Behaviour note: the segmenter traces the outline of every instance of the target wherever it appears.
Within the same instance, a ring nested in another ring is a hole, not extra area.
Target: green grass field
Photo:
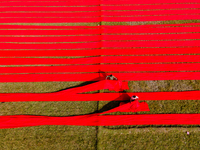
[[[78,126],[45,126],[29,127],[10,129],[1,129],[0,132],[1,137],[0,144],[0,150],[81,150],[112,150],[116,149],[123,150],[133,150],[131,149],[139,150],[150,149],[163,150],[165,149],[170,150],[174,149],[181,150],[185,149],[186,150],[192,149],[196,150],[200,149],[200,128],[197,126],[180,126],[122,126],[100,127]],[[86,114],[97,111],[106,106],[109,108],[119,104],[118,102],[101,102],[22,102],[0,103],[0,115],[7,115],[26,114],[37,115],[62,116]],[[179,81],[129,81],[129,92],[142,92],[175,91],[196,90],[200,90],[200,80],[183,81]],[[3,93],[35,93],[52,92],[71,87],[81,84],[78,82],[47,82],[39,83],[0,83],[0,92]],[[146,101],[149,105],[151,111],[146,113],[156,114],[163,113],[200,113],[199,106],[200,108],[200,101]],[[183,23],[200,22],[196,20],[191,20],[187,21],[179,21],[157,22],[142,22],[120,23],[100,23],[107,25],[132,24],[144,24]],[[98,25],[94,23],[92,24],[87,23],[83,24],[56,24],[59,25]],[[54,24],[39,24],[42,25],[56,25]],[[189,136],[185,133],[189,131]]]

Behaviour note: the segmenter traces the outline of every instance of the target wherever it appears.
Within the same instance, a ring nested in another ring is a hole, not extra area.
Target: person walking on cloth
[[[111,74],[111,75],[106,76],[106,80],[118,80],[116,77]]]

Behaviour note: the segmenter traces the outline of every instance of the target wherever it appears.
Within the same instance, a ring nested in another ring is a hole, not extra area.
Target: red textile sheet
[[[169,33],[181,33],[194,32],[198,32],[200,31],[200,27],[198,25],[197,27],[195,26],[190,27],[186,26],[181,27],[161,26],[146,26],[146,28],[145,25],[140,27],[136,26],[100,26],[102,27],[97,26],[96,28],[89,28],[91,27],[85,28],[76,28],[74,29],[70,27],[66,27],[63,29],[60,27],[61,30],[55,29],[57,28],[51,29],[50,27],[44,28],[44,30],[34,29],[34,25],[33,28],[31,26],[29,30],[23,30],[27,28],[9,30],[2,29],[0,35],[85,35],[98,34],[102,34],[102,32],[105,34],[111,34],[117,33],[115,34],[124,33]],[[183,36],[186,38],[187,38],[187,36]]]
[[[108,63],[156,63],[160,62],[164,63],[175,62],[179,63],[180,62],[200,62],[200,55],[166,55],[162,56],[99,56],[95,57],[79,58],[0,58],[0,65],[26,65],[53,64],[61,65],[62,64],[70,65],[79,64],[89,64]]]
[[[1,17],[13,17],[11,18],[22,17],[26,18],[29,17],[40,17],[38,18],[45,17],[62,17],[66,18],[70,17],[74,17],[78,18],[83,17],[95,17],[99,18],[100,16],[105,19],[110,21],[113,20],[110,16],[115,17],[114,21],[115,20],[119,20],[124,21],[133,19],[132,20],[138,19],[137,20],[140,18],[146,19],[143,17],[147,17],[149,21],[150,20],[158,19],[162,20],[166,20],[170,19],[170,21],[173,17],[177,19],[180,18],[180,19],[196,17],[200,14],[200,10],[198,9],[182,9],[178,10],[162,10],[142,11],[105,11],[99,12],[101,11],[87,12],[66,12],[62,13],[56,12],[58,13],[52,12],[48,13],[48,12],[41,13],[37,12],[33,13],[21,13],[23,12],[12,13],[6,12],[8,13],[1,13]],[[147,15],[154,15],[152,19],[148,17],[150,16]],[[162,16],[168,17],[162,19],[161,16],[164,17]],[[174,15],[180,15],[178,16],[174,17],[176,16]],[[157,15],[159,14],[160,16]],[[137,18],[136,16],[137,14]],[[133,18],[134,15],[134,19]]]
[[[176,20],[196,20],[200,19],[200,18],[199,14],[195,15],[176,15],[166,16],[168,15],[162,16],[158,16],[154,17],[150,16],[134,17],[101,17],[84,17],[86,18],[81,17],[73,18],[44,18],[37,18],[39,17],[31,18],[22,18],[18,17],[10,19],[11,18],[0,18],[0,23],[75,23],[94,22],[99,22],[103,21],[108,22],[118,22],[137,21],[156,21],[163,20],[161,21]],[[20,9],[22,9],[27,7],[23,7]],[[54,7],[52,8],[57,8],[55,7]],[[15,6],[14,8],[16,8]],[[47,6],[46,8],[48,8]],[[7,11],[9,11],[8,9]]]
[[[0,50],[1,56],[4,57],[25,57],[30,56],[35,57],[44,56],[42,57],[49,56],[86,56],[105,55],[138,55],[161,54],[192,54],[197,53],[195,54],[200,54],[199,48],[195,47],[193,48],[141,48],[123,49],[103,49],[85,50]]]
[[[39,116],[23,115],[5,116],[1,116],[0,119],[0,123],[1,121],[0,127],[1,129],[8,128],[26,127],[30,126],[51,125],[68,125],[89,126],[103,126],[124,125],[199,125],[200,123],[200,114],[162,114],[140,115],[101,115],[93,114],[91,115],[73,116],[65,117],[61,117]]]
[[[138,29],[139,28],[158,28],[175,27],[199,27],[200,25],[200,23],[183,23],[181,24],[161,24],[139,25],[114,25],[116,26],[110,25],[93,26],[61,26],[55,26],[57,25],[51,26],[47,26],[31,25],[2,25],[1,24],[0,29],[55,29],[63,29],[68,30],[75,29],[79,30],[88,29],[98,29],[111,28],[115,27],[113,28],[133,28],[133,27]]]
[[[120,101],[129,100],[132,95],[136,95],[138,96],[140,100],[200,100],[200,91],[194,91],[174,92],[150,92],[122,93],[102,93],[84,94],[79,94],[84,92],[82,91],[74,92],[73,89],[70,93],[70,90],[62,90],[64,91],[49,93],[1,93],[0,96],[0,101],[3,102],[13,102],[34,101],[111,101],[115,100],[116,101]],[[93,88],[88,91],[94,91],[95,89],[94,90]],[[126,89],[126,85],[122,85],[125,86],[122,88]],[[113,90],[115,89],[111,89],[109,90]],[[86,90],[85,87],[84,90]]]
[[[120,65],[122,64],[106,65],[79,65],[73,66],[75,65],[67,66],[38,66],[20,67],[0,67],[0,73],[58,73],[63,73],[88,72],[137,72],[141,71],[145,72],[150,71],[200,71],[200,63],[188,63],[184,64],[126,64]]]
[[[9,49],[13,50],[16,49],[27,49],[31,50],[38,49],[42,50],[47,49],[47,50],[64,49],[82,49],[99,48],[103,47],[110,48],[116,48],[116,47],[120,48],[124,47],[128,48],[135,47],[135,48],[142,47],[153,47],[151,48],[158,47],[168,47],[169,45],[172,47],[180,47],[185,46],[200,47],[200,43],[198,40],[186,41],[186,40],[184,41],[143,41],[125,42],[97,42],[79,43],[72,43],[64,44],[66,43],[58,44],[18,44],[8,43],[10,44],[4,43],[0,43],[1,48],[0,49],[2,50]]]
[[[136,0],[135,1],[129,0],[117,0],[119,1],[111,0],[102,0],[100,1],[104,4],[124,4],[128,3],[128,4],[130,3],[135,4],[139,3],[141,4],[162,3],[181,3],[179,2],[184,3],[199,3],[199,1],[197,0],[168,0],[170,1],[164,0],[152,0],[150,1],[146,0],[142,1]],[[71,4],[71,3],[73,4],[74,2],[79,3],[85,2],[86,3],[99,2],[99,0],[88,1],[80,0],[68,0],[64,2],[68,3]],[[2,0],[5,2],[25,2],[23,1],[27,2],[27,0]],[[63,0],[41,0],[44,2],[63,2]],[[40,3],[40,0],[31,0],[31,2],[37,2],[39,1]]]
[[[64,74],[16,74],[0,75],[0,82],[45,82],[56,81],[54,82],[61,81],[98,81],[104,79],[105,79],[105,77],[98,73],[92,73],[72,74],[66,74],[62,73]],[[200,80],[200,72],[162,72],[156,73],[158,72],[155,72],[151,73],[111,73],[115,76],[120,80],[130,81],[134,81],[153,80]]]
[[[177,39],[175,40],[195,39],[199,39],[200,35],[199,33],[186,33],[184,34],[174,34],[173,36],[170,34],[154,34],[148,35],[150,34],[140,35],[101,35],[83,36],[72,36],[68,37],[68,36],[47,37],[43,38],[45,37],[0,37],[1,42],[84,42],[99,41],[102,39],[108,41],[115,40],[119,40],[120,43],[120,40],[133,40],[138,41],[143,40],[147,40],[151,41],[156,40],[168,40],[168,41]]]

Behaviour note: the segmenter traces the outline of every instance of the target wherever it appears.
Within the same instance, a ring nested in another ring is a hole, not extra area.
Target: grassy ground
[[[200,145],[200,128],[193,126],[159,126],[125,126],[103,127],[60,126],[40,126],[38,127],[29,127],[13,129],[6,129],[0,130],[1,139],[0,142],[0,149],[5,150],[42,150],[46,149],[51,150],[59,150],[86,149],[90,150],[97,149],[101,150],[126,149],[186,149],[199,149]],[[118,102],[44,102],[20,102],[16,103],[0,103],[0,114],[3,115],[26,114],[60,116],[77,115],[91,113],[104,107],[107,106],[107,109],[118,105]],[[143,81],[129,82],[130,92],[171,91],[200,90],[200,81],[191,80],[193,81]],[[45,82],[43,83],[0,83],[0,89],[1,93],[29,92],[34,93],[53,92],[80,84],[77,82]],[[200,101],[146,101],[149,105],[152,114],[157,113],[199,113]],[[101,23],[103,24],[112,25],[127,24],[131,25],[136,24],[147,24],[180,23],[200,22],[196,20],[194,21],[179,21],[157,22],[142,22],[120,23]],[[41,25],[98,25],[94,23],[92,24],[87,23],[83,24],[38,24]],[[189,136],[185,133],[189,131]]]

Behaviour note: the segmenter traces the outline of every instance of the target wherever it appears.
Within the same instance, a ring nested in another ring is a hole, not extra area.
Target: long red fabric
[[[88,9],[91,11],[96,11],[105,10],[103,11],[112,10],[144,10],[151,9],[149,10],[164,9],[178,9],[189,8],[187,9],[196,8],[200,8],[200,4],[193,4],[189,3],[191,4],[169,4],[161,5],[163,4],[157,5],[135,5],[129,6],[131,5],[125,6],[126,5],[119,6],[117,5],[113,6],[105,5],[100,7],[100,6],[81,7],[80,6],[74,7],[67,7],[69,6],[63,7],[55,7],[51,6],[47,7],[43,6],[38,6],[37,8],[33,7],[24,7],[20,6],[16,7],[2,7],[0,11],[2,12],[9,11],[88,11]]]
[[[98,17],[102,15],[103,18],[112,19],[108,17],[111,16],[116,16],[121,17],[123,18],[118,18],[118,20],[126,20],[126,18],[124,17],[122,17],[123,16],[129,17],[139,15],[136,17],[143,17],[143,15],[154,15],[153,17],[156,19],[161,19],[158,15],[158,14],[161,16],[169,16],[166,18],[170,18],[170,15],[183,15],[188,18],[193,17],[189,15],[197,16],[200,12],[200,10],[198,9],[187,9],[183,10],[179,9],[181,10],[161,10],[143,11],[105,11],[99,12],[101,11],[89,12],[73,12],[55,13],[56,12],[48,13],[41,13],[37,12],[33,13],[18,13],[20,12],[14,13],[1,13],[1,17],[27,17],[25,18],[30,17],[66,17],[64,18],[71,17]],[[164,17],[163,19],[165,19]],[[158,16],[155,16],[156,15]]]
[[[170,45],[171,47],[175,47],[188,46],[200,47],[200,43],[198,40],[186,41],[186,40],[184,41],[143,41],[125,42],[97,42],[79,43],[73,43],[64,44],[66,43],[58,44],[14,44],[12,43],[8,44],[4,43],[0,43],[0,48],[1,50],[6,49],[46,49],[50,50],[51,49],[81,49],[98,48],[103,47],[112,48],[116,47],[120,48],[125,47],[153,47],[166,47]]]
[[[51,93],[0,93],[0,102],[16,102],[37,101],[114,101],[120,101],[129,100],[132,95],[137,95],[139,98],[139,100],[189,100],[200,100],[200,91],[192,91],[172,92],[145,92],[125,93],[103,93],[83,94],[79,94],[83,92],[79,92],[75,93],[67,92],[67,89],[63,91]]]
[[[169,15],[161,16],[154,16],[156,17],[148,16],[130,17],[102,17],[104,18],[98,17],[88,17],[82,18],[84,17],[68,18],[41,18],[36,17],[28,18],[12,17],[12,19],[8,18],[0,18],[0,23],[31,23],[29,22],[36,23],[73,23],[92,22],[99,22],[103,21],[108,22],[117,22],[136,21],[156,21],[161,20],[165,21],[170,20],[196,20],[200,19],[199,13],[195,15],[173,15],[167,16]],[[23,6],[22,8],[24,8]]]
[[[0,6],[86,6],[99,5],[99,1],[94,1],[86,2],[82,1],[76,2],[39,2],[41,1],[37,2],[32,2],[34,1],[30,2],[25,1],[21,2],[4,2],[6,1],[2,2],[1,1]]]
[[[0,35],[78,35],[82,34],[84,35],[97,34],[101,34],[101,29],[83,29],[79,30],[73,29],[75,30],[69,30],[70,28],[67,30],[68,29],[59,30],[53,29],[55,30],[1,30]]]
[[[193,39],[199,39],[200,35],[199,33],[188,33],[184,34],[174,34],[173,36],[170,34],[164,34],[138,35],[105,35],[99,36],[101,35],[83,36],[72,36],[68,37],[64,36],[54,37],[16,37],[0,37],[1,42],[84,42],[95,41],[99,41],[102,39],[109,41],[114,40],[137,40],[135,41],[144,40],[151,40],[149,41],[156,40],[172,40],[177,39],[175,40]]]
[[[102,0],[100,1],[104,4],[127,4],[125,3],[131,4],[129,3],[134,4],[139,4],[137,3],[144,4],[149,4],[160,3],[158,4],[163,3],[181,3],[179,2],[184,3],[199,3],[199,1],[197,0],[168,0],[170,1],[164,0],[153,0],[149,1],[147,0],[141,1],[137,0],[133,1],[129,0],[117,0],[119,1],[111,0]],[[75,2],[79,3],[86,2],[84,3],[100,2],[99,0],[88,1],[80,0],[68,0],[64,2],[68,3],[72,3],[73,4]],[[27,0],[2,0],[5,2],[25,2],[23,1],[27,2]],[[41,0],[44,2],[63,2],[63,0]],[[37,2],[40,0],[31,0],[31,2]]]
[[[199,125],[200,123],[200,114],[167,114],[135,115],[99,115],[94,114],[90,115],[73,116],[65,117],[58,117],[42,116],[22,115],[4,116],[0,116],[0,123],[1,121],[0,127],[1,129],[8,128],[26,127],[31,126],[52,125],[68,125],[89,126],[104,126],[125,125]]]
[[[173,0],[175,1],[171,0],[167,1],[168,0],[153,0],[149,1],[145,0],[146,1],[142,1],[136,0],[138,1],[124,0],[115,1],[113,0],[104,0],[98,1],[100,0],[86,1],[81,0],[67,1],[63,2],[63,0],[43,0],[42,2],[38,0],[31,0],[31,2],[29,2],[22,0],[3,0],[1,6],[33,6],[31,5],[43,6],[41,5],[45,6],[49,4],[49,2],[51,2],[50,4],[54,6],[74,6],[79,5],[83,6],[92,5],[99,5],[99,3],[110,5],[117,5],[124,4],[122,5],[129,4],[153,4],[157,3],[155,4],[179,3],[199,3],[199,1],[197,0]]]
[[[121,64],[107,65],[79,65],[73,66],[75,65],[67,66],[39,66],[19,67],[0,67],[0,73],[63,73],[88,72],[102,72],[100,71],[107,72],[132,72],[145,71],[143,72],[152,71],[200,71],[200,63],[189,63],[185,64],[127,64],[119,65]]]
[[[1,56],[4,57],[20,57],[35,56],[33,57],[42,56],[85,56],[106,55],[139,55],[158,54],[200,54],[199,48],[195,47],[193,48],[142,48],[124,49],[103,49],[85,50],[0,50]]]
[[[104,26],[106,27],[98,28],[100,27],[94,28],[82,29],[76,30],[78,29],[71,29],[70,27],[62,30],[55,30],[57,29],[47,30],[24,30],[20,29],[16,30],[1,30],[0,35],[78,35],[83,34],[87,35],[94,34],[100,34],[103,32],[104,34],[117,33],[117,34],[122,33],[164,33],[178,33],[195,32],[199,32],[200,28],[200,27],[177,27],[158,27],[154,26],[157,28],[148,27],[144,27],[118,26],[114,27],[110,26]],[[72,30],[69,30],[70,29]]]
[[[108,63],[156,63],[163,62],[161,63],[174,62],[178,62],[176,63],[183,62],[200,62],[200,55],[165,55],[161,56],[99,56],[95,57],[79,58],[0,58],[0,65],[37,65],[51,64],[66,64],[70,65],[79,64],[89,64]]]
[[[58,26],[54,25],[48,26],[30,25],[2,25],[1,24],[0,29],[52,29],[56,30],[61,29],[74,29],[78,30],[87,29],[96,29],[113,28],[144,28],[158,28],[175,27],[199,27],[200,25],[200,23],[183,23],[181,24],[161,24],[139,25],[114,25],[116,26],[110,25],[93,26],[83,26],[85,25],[77,26]]]
[[[67,43],[50,44],[18,44],[8,43],[10,44],[6,43],[0,43],[0,49],[34,49],[32,50],[37,49],[82,49],[97,48],[101,48],[101,42],[90,42],[86,43],[69,43],[65,44]]]
[[[106,78],[105,77],[98,73],[85,73],[83,74],[16,74],[0,75],[0,82],[45,82],[56,81],[54,82],[63,81],[98,81]],[[200,80],[200,72],[155,72],[153,73],[111,73],[115,76],[118,77],[119,80],[132,81],[154,80]]]

